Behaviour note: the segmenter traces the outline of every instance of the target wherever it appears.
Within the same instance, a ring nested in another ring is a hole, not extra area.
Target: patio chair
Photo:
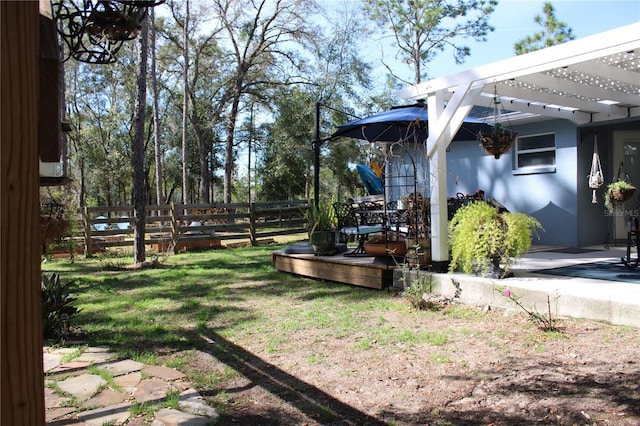
[[[398,201],[389,201],[386,205],[388,220],[389,224],[392,229],[395,228],[395,232],[398,233],[407,234],[409,229],[408,226],[408,218],[409,214],[408,210],[404,209],[398,209]]]
[[[369,256],[364,249],[364,245],[369,235],[369,234],[382,232],[383,228],[382,224],[375,225],[359,224],[358,215],[356,210],[351,204],[343,202],[335,202],[333,205],[338,221],[338,227],[341,235],[348,236],[354,236],[358,242],[357,248],[350,252],[345,254],[345,256]]]

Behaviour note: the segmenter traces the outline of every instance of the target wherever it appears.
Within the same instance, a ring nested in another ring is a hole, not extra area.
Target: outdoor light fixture
[[[108,64],[116,61],[116,54],[126,41],[135,39],[141,28],[141,24],[146,17],[148,8],[164,3],[164,0],[51,0],[53,18],[57,24],[57,29],[67,47],[63,61],[67,60],[71,57],[79,61],[96,64]]]

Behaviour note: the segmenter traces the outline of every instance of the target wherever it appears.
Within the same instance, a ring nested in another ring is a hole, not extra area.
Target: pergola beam
[[[581,64],[608,56],[627,52],[640,48],[640,22],[599,34],[503,60],[452,75],[435,79],[402,89],[396,93],[402,98],[414,100],[424,98],[429,94],[441,90],[453,89],[462,82],[470,82],[474,85],[487,85],[528,75],[545,72],[557,68],[570,67],[576,64]]]
[[[563,104],[566,102],[570,102],[578,96],[584,100],[583,108],[587,110],[590,108],[595,112],[600,105],[597,101],[604,100],[611,100],[626,104],[633,104],[638,102],[638,95],[630,94],[607,88],[602,85],[598,86],[582,83],[564,78],[553,77],[551,75],[538,73],[517,78],[516,81],[522,83],[533,86],[539,90],[555,92],[556,99],[554,103]],[[592,78],[597,81],[604,77],[594,77]],[[543,97],[548,93],[540,92]],[[586,99],[594,99],[595,101],[589,101]],[[536,89],[531,89],[532,94]]]

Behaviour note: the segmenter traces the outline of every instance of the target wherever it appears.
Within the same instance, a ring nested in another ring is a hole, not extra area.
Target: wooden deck
[[[360,257],[347,257],[341,254],[330,256],[316,256],[312,254],[290,254],[283,251],[275,251],[272,255],[274,265],[277,270],[307,277],[316,278],[375,289],[384,289],[392,284],[394,266],[390,266],[372,256]]]

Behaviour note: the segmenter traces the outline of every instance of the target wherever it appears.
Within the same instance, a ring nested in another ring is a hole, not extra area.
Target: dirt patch
[[[508,315],[495,309],[488,312],[451,306],[437,312],[397,311],[373,307],[365,320],[367,329],[385,329],[387,333],[326,333],[321,330],[305,329],[282,334],[274,346],[272,336],[257,331],[225,337],[212,331],[203,333],[201,346],[188,357],[188,369],[203,376],[216,375],[216,386],[202,393],[220,410],[222,424],[247,425],[435,425],[640,425],[640,330],[588,321],[561,320],[562,333],[547,333],[540,330],[522,313]]]

